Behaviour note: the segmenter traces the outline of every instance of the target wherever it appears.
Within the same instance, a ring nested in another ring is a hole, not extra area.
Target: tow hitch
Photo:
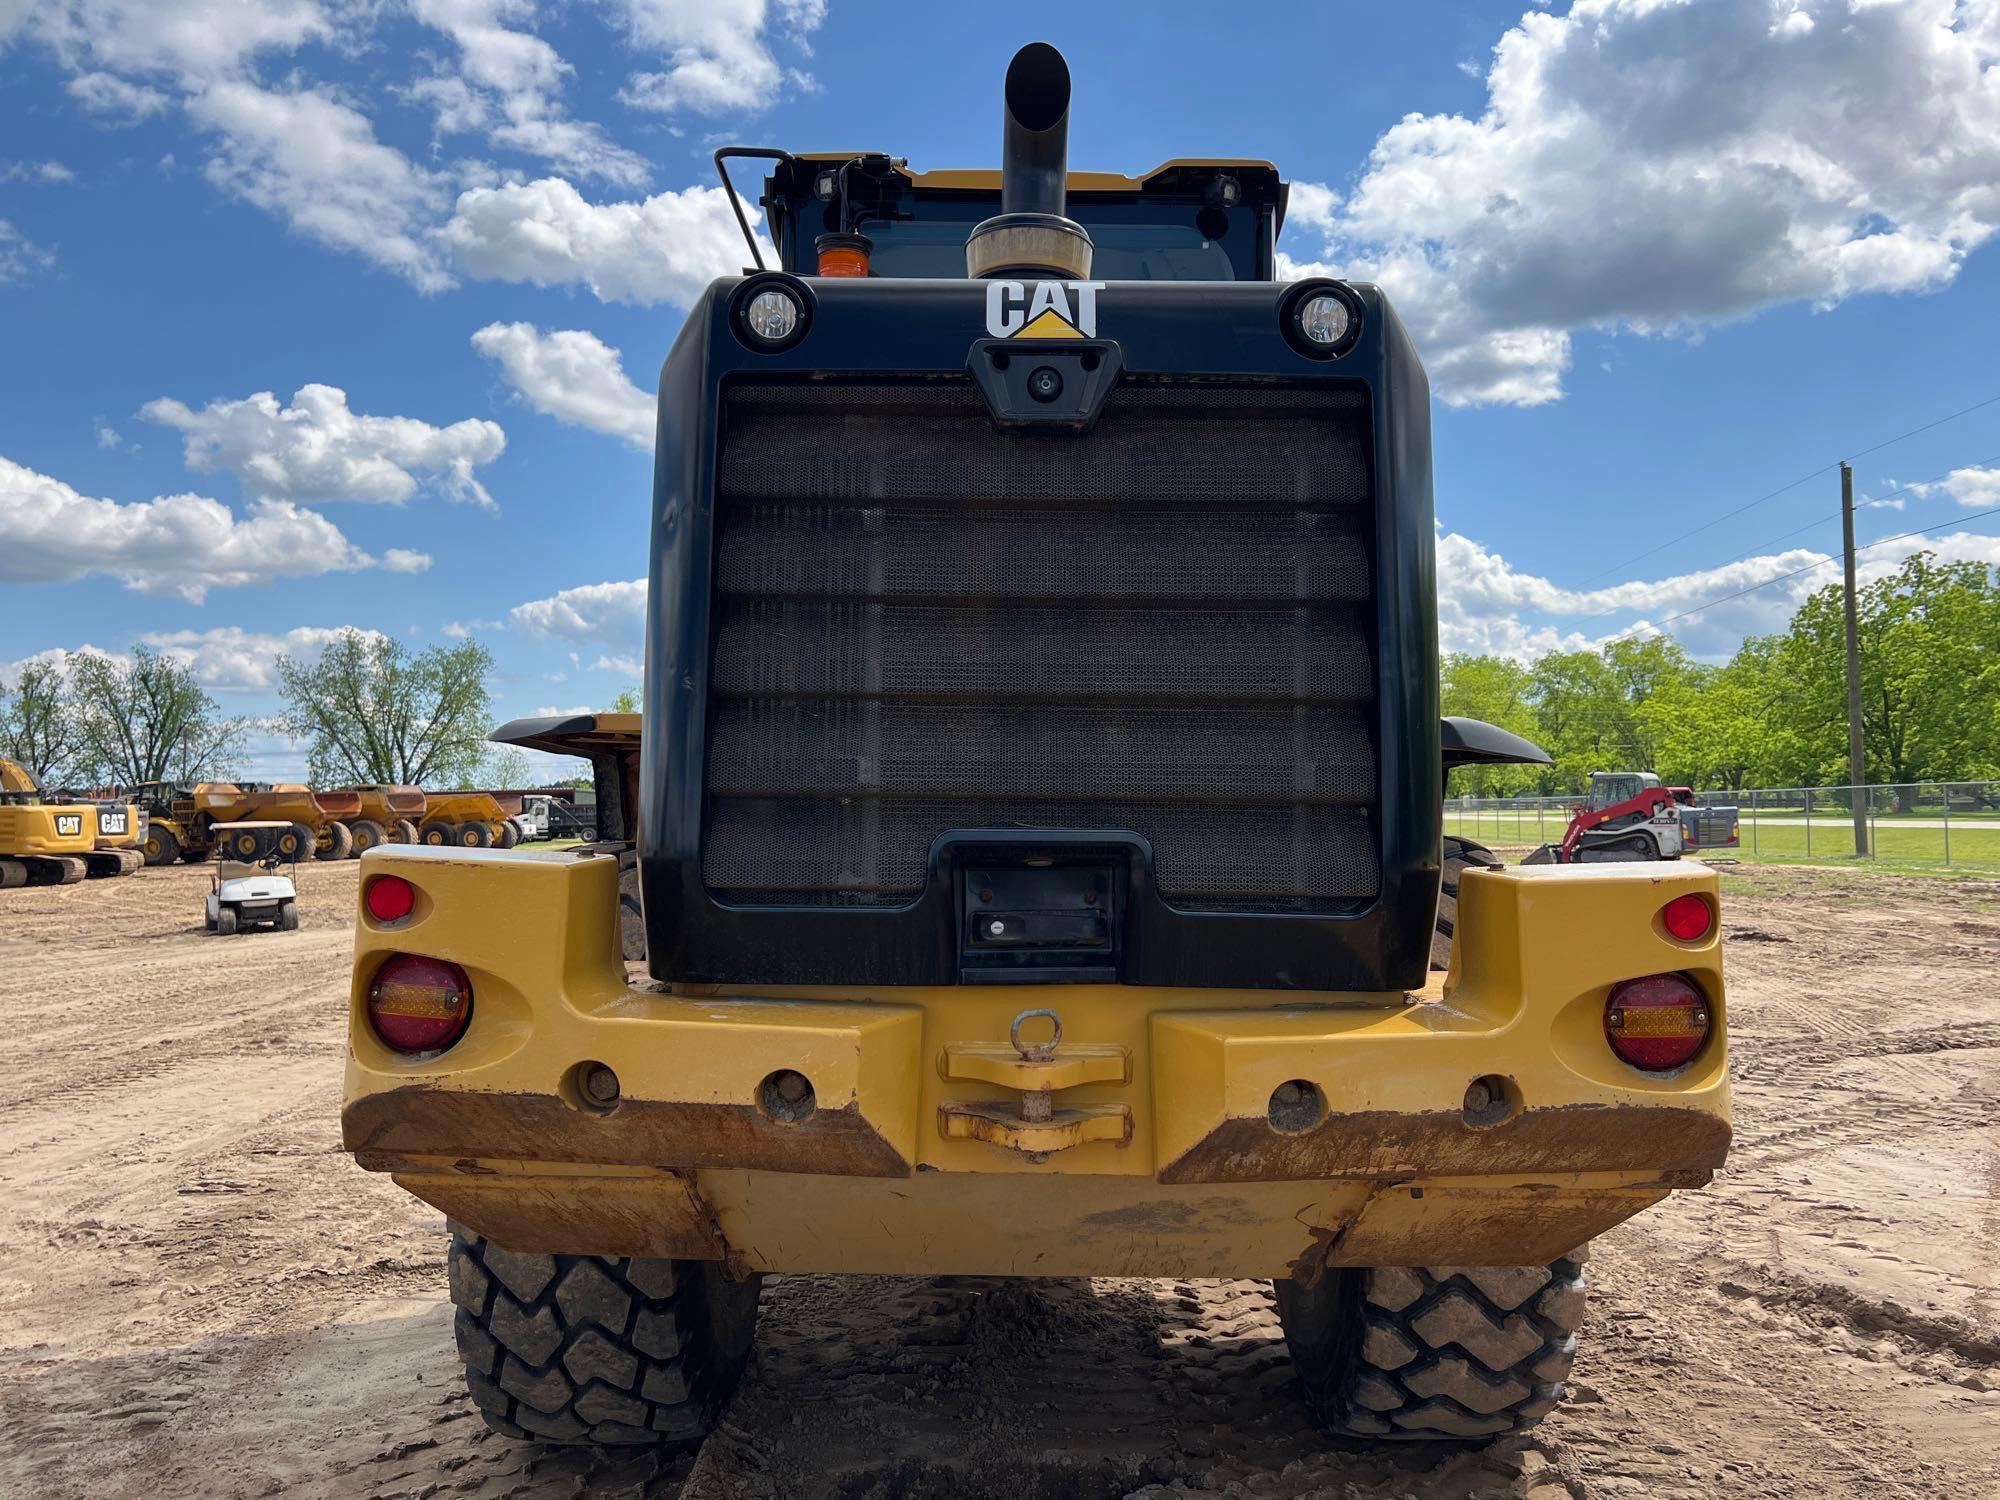
[[[1131,1081],[1130,1049],[1120,1045],[1078,1043],[1062,1049],[1062,1022],[1052,1009],[1028,1009],[1017,1015],[1010,1026],[1009,1044],[952,1043],[940,1053],[940,1071],[946,1079],[984,1082],[1019,1091],[1019,1100],[945,1101],[939,1108],[940,1130],[946,1138],[980,1140],[1042,1162],[1054,1152],[1092,1141],[1109,1141],[1122,1146],[1130,1142],[1133,1128],[1130,1107],[1121,1103],[1075,1105],[1058,1109],[1053,1095],[1059,1091],[1094,1083],[1126,1084]],[[1052,1030],[1047,1040],[1030,1043],[1023,1039],[1024,1024],[1045,1019]]]

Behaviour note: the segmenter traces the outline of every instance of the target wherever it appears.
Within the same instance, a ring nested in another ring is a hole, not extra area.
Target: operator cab
[[[951,170],[912,174],[903,159],[872,153],[793,154],[761,148],[729,147],[716,155],[726,185],[730,158],[746,156],[777,160],[759,200],[783,270],[799,275],[839,274],[963,280],[966,274],[966,242],[974,228],[999,210],[1002,174],[995,170]],[[1289,192],[1272,163],[1246,160],[1192,159],[1171,161],[1138,178],[1095,172],[1067,173],[1067,213],[1088,231],[1095,250],[1091,276],[1102,281],[1269,281],[1275,279],[1275,246]]]
[[[1626,773],[1592,772],[1591,777],[1591,789],[1588,807],[1589,811],[1600,811],[1639,796],[1642,791],[1661,787],[1661,780],[1656,774],[1648,772]]]

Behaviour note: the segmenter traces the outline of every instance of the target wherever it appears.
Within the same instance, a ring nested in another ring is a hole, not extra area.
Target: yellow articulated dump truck
[[[143,846],[146,863],[160,865],[179,859],[197,863],[218,853],[248,862],[273,851],[285,861],[346,859],[356,853],[348,822],[358,817],[363,802],[355,792],[314,792],[304,784],[284,783],[245,786],[224,782],[180,783],[150,782],[131,789],[146,811],[149,820]],[[275,849],[265,849],[269,839],[262,831],[231,833],[229,824],[246,823],[288,823],[289,829],[277,837]]]
[[[518,828],[499,799],[487,792],[429,792],[418,837],[421,843],[435,847],[444,846],[513,849],[518,842]]]
[[[144,863],[137,846],[145,818],[140,808],[119,800],[62,800],[45,795],[32,773],[12,759],[0,758],[0,889],[61,884],[133,873]]]
[[[343,795],[350,794],[358,799],[354,813],[344,818],[350,833],[353,851],[357,856],[374,847],[388,843],[416,843],[419,838],[419,825],[426,813],[426,796],[420,788],[400,785],[363,785],[346,789]]]
[[[355,1157],[449,1215],[457,1342],[471,1396],[493,1429],[537,1441],[630,1444],[699,1439],[745,1362],[764,1272],[1269,1278],[1300,1384],[1329,1432],[1358,1438],[1483,1440],[1531,1426],[1560,1400],[1584,1319],[1586,1245],[1722,1164],[1731,1138],[1717,878],[1698,863],[1507,867],[1442,826],[1453,767],[1548,758],[1491,725],[1440,717],[1428,378],[1386,294],[1358,281],[1272,279],[1287,188],[1265,162],[1179,160],[1137,178],[1066,171],[1069,73],[1054,48],[1032,44],[1007,69],[1001,171],[913,174],[897,156],[761,154],[773,265],[718,280],[695,301],[660,378],[642,733],[593,715],[509,724],[495,738],[591,760],[603,843],[565,852],[376,848],[362,862],[342,1130]]]

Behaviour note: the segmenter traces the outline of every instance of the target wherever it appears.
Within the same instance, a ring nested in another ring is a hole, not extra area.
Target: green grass
[[[1855,860],[1850,825],[1822,826],[1815,817],[1814,824],[1743,821],[1741,847],[1706,851],[1718,858],[1736,858],[1745,862],[1853,863],[1916,868],[1926,865],[1941,867],[1948,865],[1953,869],[2000,871],[2000,821],[1972,821],[1962,827],[1956,814],[1949,829],[1900,826],[1892,819],[1878,818],[1873,827],[1873,860]],[[1517,818],[1509,814],[1460,815],[1447,811],[1444,831],[1498,847],[1532,848],[1539,843],[1558,841],[1566,822],[1544,814],[1539,833],[1534,815]]]

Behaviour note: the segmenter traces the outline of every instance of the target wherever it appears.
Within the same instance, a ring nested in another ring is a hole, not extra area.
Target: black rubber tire
[[[500,836],[495,842],[497,847],[503,850],[511,850],[520,843],[520,829],[518,824],[510,819],[500,824]]]
[[[425,845],[437,847],[454,845],[456,841],[452,825],[439,821],[431,821],[423,825],[420,835],[420,842]]]
[[[343,860],[355,857],[355,852],[351,830],[344,824],[335,821],[328,827],[329,841],[329,851],[324,857],[333,861]]]
[[[490,1427],[509,1436],[549,1443],[627,1445],[697,1442],[707,1434],[724,1399],[738,1381],[754,1337],[760,1278],[732,1283],[717,1263],[521,1253],[503,1250],[454,1223],[448,1268],[457,1344],[470,1396]]]
[[[297,862],[314,857],[316,835],[310,826],[301,822],[295,822],[275,837],[273,851],[286,861]]]
[[[215,931],[220,935],[235,935],[239,927],[238,913],[234,909],[225,907],[219,913]]]
[[[297,931],[299,926],[299,914],[296,900],[288,900],[281,904],[278,925],[281,931]]]
[[[452,842],[457,846],[471,848],[488,848],[492,842],[491,830],[482,822],[468,822],[454,827]]]
[[[419,842],[418,828],[415,823],[407,819],[398,819],[394,826],[395,842],[406,844],[415,844]]]
[[[354,854],[357,858],[368,850],[383,845],[388,839],[387,830],[378,822],[368,819],[357,819],[348,825]]]
[[[1547,1266],[1483,1268],[1451,1267],[1328,1270],[1311,1288],[1290,1280],[1276,1283],[1277,1306],[1298,1377],[1317,1418],[1333,1433],[1366,1438],[1484,1441],[1533,1426],[1558,1404],[1573,1361],[1586,1301],[1582,1250]]]
[[[1443,838],[1442,861],[1443,879],[1433,938],[1430,965],[1433,970],[1449,969],[1455,927],[1461,873],[1468,868],[1501,868],[1503,863],[1490,849],[1469,839],[1448,835]]]
[[[183,852],[178,839],[169,827],[149,827],[142,846],[147,864],[155,866],[170,864],[182,856]]]

